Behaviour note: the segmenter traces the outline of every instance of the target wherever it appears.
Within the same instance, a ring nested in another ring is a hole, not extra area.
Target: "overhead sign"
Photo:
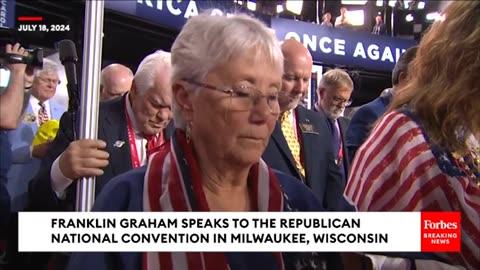
[[[0,0],[0,28],[14,28],[15,26],[15,0]]]
[[[178,0],[174,1],[170,0],[131,0],[127,1],[107,0],[105,3],[105,8],[133,15],[149,21],[166,27],[172,29],[180,30],[187,20],[189,18],[203,12],[208,11],[212,14],[217,14],[234,13],[237,11],[233,1],[198,0]]]
[[[277,38],[280,40],[295,38],[304,44],[310,51],[315,62],[329,64],[354,66],[368,70],[391,71],[402,53],[409,48],[416,45],[416,41],[371,34],[367,32],[352,31],[332,28],[309,23],[278,18],[271,18],[271,27],[275,30]]]
[[[360,32],[324,27],[314,24],[286,19],[276,18],[249,12],[275,30],[277,37],[282,40],[294,37],[302,42],[311,52],[316,63],[356,66],[370,70],[391,71],[399,57],[409,47],[416,45],[414,41],[370,34],[369,32]],[[199,0],[127,0],[123,1],[113,0],[105,0],[105,8],[132,15],[152,23],[160,25],[170,29],[180,30],[189,18],[207,11],[213,14],[232,14],[240,11],[233,1]]]

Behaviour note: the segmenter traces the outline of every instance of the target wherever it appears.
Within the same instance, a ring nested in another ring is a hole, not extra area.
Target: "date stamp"
[[[35,31],[44,32],[66,32],[70,31],[70,25],[66,24],[20,24],[18,28],[19,33],[20,32],[37,32]]]

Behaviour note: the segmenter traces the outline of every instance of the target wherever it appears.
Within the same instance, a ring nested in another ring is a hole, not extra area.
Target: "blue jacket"
[[[29,104],[26,111],[24,118],[17,129],[8,131],[8,135],[12,153],[12,161],[13,163],[8,174],[8,188],[12,201],[12,211],[18,211],[26,208],[27,198],[28,184],[38,171],[40,167],[41,160],[36,158],[31,157],[31,153],[30,149],[32,144],[33,139],[39,127],[37,121],[29,121],[29,116],[34,115],[32,108]],[[49,102],[51,119],[60,119],[66,108],[60,104],[50,100]]]
[[[142,211],[144,177],[146,170],[145,166],[121,175],[113,179],[105,186],[97,199],[93,211],[113,211],[117,212],[126,211]],[[81,270],[85,269],[106,270],[136,270],[141,269],[142,253],[138,252],[107,253],[93,252],[88,252],[84,253],[74,253],[71,258],[67,270]],[[288,199],[288,205],[293,208],[285,211],[323,211],[322,206],[309,189],[296,179],[277,171],[276,175]],[[240,253],[227,253],[227,258],[231,270],[248,270],[252,269],[273,270],[277,270],[276,264],[268,253]],[[341,263],[340,258],[338,253],[327,253],[323,254],[305,253],[285,253],[284,256],[285,269],[294,269],[295,264],[300,260],[304,261],[321,257],[326,259],[328,264],[336,264]],[[332,266],[332,269],[343,269],[338,267]]]
[[[393,97],[391,90],[376,99],[360,107],[355,113],[351,119],[346,134],[346,140],[345,142],[349,156],[350,161],[352,162],[356,152],[358,149],[365,141],[369,135],[373,125],[385,112]]]

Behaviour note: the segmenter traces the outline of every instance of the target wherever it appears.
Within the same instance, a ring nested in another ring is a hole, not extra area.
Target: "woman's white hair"
[[[140,63],[134,76],[134,83],[138,93],[143,94],[148,90],[153,88],[155,84],[158,73],[162,73],[169,74],[171,71],[171,60],[170,53],[160,50],[159,50],[145,57]]]
[[[283,74],[283,57],[279,43],[272,30],[267,27],[257,19],[241,14],[225,16],[215,16],[205,13],[190,18],[184,26],[182,30],[172,45],[172,82],[187,79],[191,79],[199,81],[203,81],[209,72],[230,62],[235,58],[247,56],[246,53],[253,54],[253,57],[267,59],[273,66],[278,68]],[[173,117],[176,128],[185,129],[186,125],[175,99],[173,99]]]
[[[38,78],[41,74],[57,74],[55,75],[59,76],[59,65],[53,61],[47,58],[44,58],[43,60],[43,64],[41,69],[35,69],[34,76],[34,78]]]

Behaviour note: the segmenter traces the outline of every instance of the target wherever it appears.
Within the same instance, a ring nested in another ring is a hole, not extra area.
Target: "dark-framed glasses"
[[[337,97],[336,98],[334,95],[333,100],[334,105],[338,106],[339,105],[344,105],[346,107],[350,106],[352,103],[353,102],[352,99],[347,100]]]
[[[276,91],[266,95],[262,94],[258,89],[252,86],[242,85],[238,85],[230,87],[218,87],[211,85],[191,80],[184,79],[184,81],[190,84],[198,86],[203,88],[218,91],[230,95],[231,99],[231,109],[235,111],[246,111],[250,110],[262,100],[266,99],[267,104],[272,114],[280,114],[280,107],[278,101],[278,97],[279,93]]]

